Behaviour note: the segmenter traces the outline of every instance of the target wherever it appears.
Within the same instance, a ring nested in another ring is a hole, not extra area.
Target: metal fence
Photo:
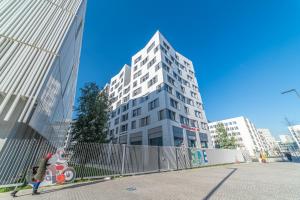
[[[98,178],[103,177],[147,173],[176,170],[187,169],[198,167],[205,165],[211,165],[227,163],[242,162],[247,161],[247,152],[242,152],[238,150],[218,149],[203,149],[165,146],[167,147],[115,144],[109,144],[90,143],[86,144],[76,144],[65,149],[64,150],[69,166],[75,169],[77,179],[86,178]],[[40,159],[49,152],[55,153],[57,149],[53,144],[43,140],[11,140],[6,142],[0,153],[0,187],[6,187],[21,184],[24,180],[28,171],[37,164]]]

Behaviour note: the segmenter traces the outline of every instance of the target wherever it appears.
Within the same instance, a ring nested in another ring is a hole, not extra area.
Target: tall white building
[[[132,57],[131,66],[125,64],[120,72],[112,78],[109,84],[109,97],[112,103],[109,125],[109,134],[114,143],[130,144],[137,145],[153,145],[176,146],[183,145],[191,147],[208,147],[210,139],[205,115],[193,65],[191,61],[174,50],[171,45],[158,30],[145,47],[138,52]]]
[[[271,156],[274,156],[278,154],[279,147],[275,139],[272,135],[269,129],[261,128],[256,130],[258,131],[258,134],[259,136],[261,141],[262,147],[266,153]]]
[[[295,141],[299,148],[300,148],[300,125],[295,125],[293,126],[289,126],[288,128],[292,136],[294,141]]]
[[[7,146],[6,142],[8,138],[27,138],[44,139],[50,141],[55,145],[60,145],[64,143],[65,138],[68,128],[65,124],[70,121],[75,94],[82,38],[86,6],[86,0],[66,0],[62,1],[50,0],[24,0],[20,1],[12,0],[2,0],[0,3],[0,148]]]
[[[209,130],[211,134],[212,140],[213,145],[216,147],[217,142],[216,144],[217,135],[216,128],[219,123],[223,123],[225,127],[229,136],[231,137],[231,136],[235,137],[239,149],[244,149],[249,151],[250,155],[254,157],[257,153],[263,150],[261,141],[256,128],[254,124],[248,119],[242,116],[240,117],[232,118],[219,121],[217,121],[209,123]]]

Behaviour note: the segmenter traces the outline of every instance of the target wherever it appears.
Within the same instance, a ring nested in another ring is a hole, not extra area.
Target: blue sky
[[[116,74],[125,63],[130,64],[131,56],[144,46],[157,29],[165,36],[175,49],[193,61],[201,93],[205,106],[207,118],[212,121],[244,115],[254,122],[257,127],[269,128],[274,135],[288,133],[284,120],[286,116],[294,123],[300,123],[300,100],[294,95],[280,95],[281,90],[296,88],[300,93],[300,0],[263,0],[247,0],[243,1],[233,0],[187,0],[183,1],[171,0],[160,1],[156,0],[149,1],[133,0],[111,0],[107,1],[89,0],[88,3],[80,67],[78,79],[78,88],[82,87],[85,82],[94,81],[103,86],[112,76]],[[77,97],[79,93],[77,88]]]

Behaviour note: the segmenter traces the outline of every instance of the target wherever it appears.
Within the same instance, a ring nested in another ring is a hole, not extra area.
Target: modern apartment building
[[[298,146],[299,149],[300,147],[300,125],[296,125],[292,126],[289,126],[288,128],[291,134],[293,139],[296,143]]]
[[[277,155],[279,152],[279,147],[275,139],[272,135],[269,129],[262,128],[258,128],[260,129],[257,129],[259,137],[260,137],[261,142],[263,150],[268,154],[268,155],[273,156]]]
[[[191,61],[177,52],[158,30],[145,47],[135,54],[131,60],[131,66],[124,65],[120,72],[111,79],[109,84],[106,88],[111,102],[109,128],[109,133],[110,137],[114,143],[138,145],[173,146],[206,147],[210,147],[210,139],[204,110],[193,65]]]
[[[209,129],[212,139],[213,146],[216,147],[217,134],[216,130],[217,124],[222,123],[225,127],[229,136],[231,137],[231,136],[235,137],[239,149],[243,149],[248,150],[251,156],[256,156],[256,153],[260,152],[263,150],[261,141],[257,130],[255,126],[250,120],[245,117],[241,116],[241,117],[232,118],[219,121],[217,121],[209,123]]]
[[[68,128],[68,124],[71,118],[76,86],[86,7],[86,0],[66,0],[62,1],[46,0],[24,0],[20,1],[12,0],[2,0],[0,3],[0,150],[6,146],[7,139],[12,138],[46,139],[56,146],[63,145]]]

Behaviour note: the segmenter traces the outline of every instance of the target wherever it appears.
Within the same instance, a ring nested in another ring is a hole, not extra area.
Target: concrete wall
[[[210,165],[220,164],[233,163],[240,162],[244,162],[246,161],[243,156],[242,152],[240,150],[232,149],[208,149],[206,150],[208,163]]]

